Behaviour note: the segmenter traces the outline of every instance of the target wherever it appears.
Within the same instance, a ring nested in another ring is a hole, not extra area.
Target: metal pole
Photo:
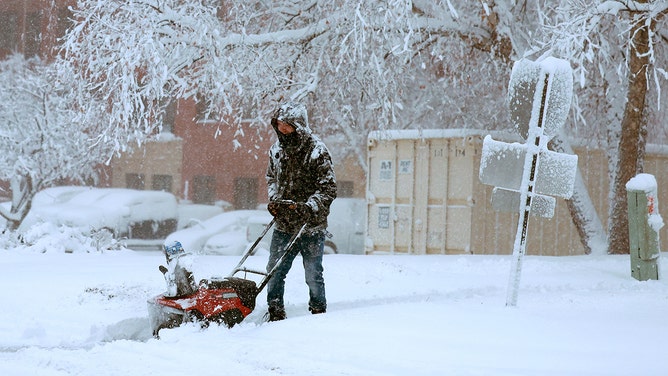
[[[520,203],[518,224],[517,229],[507,295],[506,306],[516,306],[521,275],[523,257],[526,252],[527,232],[535,182],[536,174],[539,162],[539,148],[543,134],[543,125],[548,93],[549,79],[549,73],[545,73],[541,95],[541,102],[538,121],[536,127],[529,126],[529,136],[533,133],[534,139],[534,145],[532,146],[527,143],[528,148],[525,161],[525,169],[530,168],[529,174],[524,174],[520,188]]]

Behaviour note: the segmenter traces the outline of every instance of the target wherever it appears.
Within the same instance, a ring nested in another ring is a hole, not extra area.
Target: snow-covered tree
[[[360,165],[365,166],[366,136],[370,130],[389,128],[473,128],[496,129],[509,126],[505,103],[507,79],[513,58],[524,54],[544,12],[543,2],[488,1],[456,3],[449,1],[284,1],[168,1],[145,0],[82,1],[74,15],[80,22],[68,36],[65,46],[67,61],[83,69],[80,77],[90,83],[91,92],[105,100],[112,115],[107,135],[119,141],[119,145],[153,132],[164,98],[196,97],[207,101],[211,115],[230,125],[264,125],[270,111],[281,99],[295,99],[309,102],[311,122],[320,134],[326,137],[339,157],[352,153],[359,157]]]
[[[265,126],[269,114],[279,101],[287,99],[306,101],[309,105],[310,119],[321,135],[335,139],[336,151],[345,154],[356,151],[363,161],[366,136],[370,130],[388,128],[446,128],[451,127],[496,128],[508,125],[504,109],[505,92],[511,59],[528,47],[530,32],[539,20],[533,16],[542,2],[514,5],[514,0],[471,2],[387,0],[281,1],[80,0],[74,13],[77,23],[65,40],[66,62],[80,68],[81,79],[89,83],[90,92],[106,102],[111,115],[107,136],[119,140],[119,145],[152,133],[166,98],[196,98],[209,104],[210,116],[230,126]]]
[[[263,127],[278,102],[288,99],[306,102],[309,106],[311,126],[332,145],[330,149],[340,157],[354,152],[365,167],[366,137],[371,130],[413,128],[458,128],[501,129],[510,127],[506,101],[507,85],[513,60],[532,54],[538,57],[546,48],[533,48],[535,38],[542,35],[541,25],[554,23],[559,14],[552,0],[489,0],[458,2],[447,0],[301,0],[254,1],[242,0],[80,0],[74,12],[76,23],[65,39],[63,64],[73,66],[91,96],[107,104],[110,117],[103,138],[114,140],[119,148],[131,141],[140,141],[154,131],[168,98],[195,98],[208,106],[209,116],[225,126]],[[591,107],[580,103],[579,113],[585,113]],[[569,131],[580,131],[573,123]]]
[[[661,113],[661,87],[666,85],[668,64],[666,28],[667,24],[668,1],[633,0],[573,0],[557,11],[547,44],[553,51],[569,58],[577,70],[582,88],[589,86],[590,97],[586,98],[580,97],[579,104],[584,106],[586,101],[590,101],[589,107],[597,110],[594,115],[603,121],[603,125],[594,129],[606,129],[612,181],[608,229],[608,253],[628,253],[629,249],[626,193],[625,184],[638,173],[642,172],[646,141],[650,130],[654,134],[666,134],[656,116]],[[649,103],[648,98],[652,98],[657,102]],[[588,115],[582,112],[583,120]],[[599,89],[597,94],[591,89]],[[601,99],[597,103],[592,99]]]
[[[97,141],[99,119],[106,115],[97,111],[102,108],[90,102],[86,108],[73,106],[75,97],[81,96],[72,74],[68,74],[62,69],[58,72],[36,59],[25,60],[22,55],[15,54],[0,62],[0,151],[0,179],[10,182],[12,204],[9,210],[0,205],[0,214],[7,219],[9,229],[17,228],[28,212],[36,192],[61,180],[80,181],[96,177],[96,167],[108,157],[112,149]]]

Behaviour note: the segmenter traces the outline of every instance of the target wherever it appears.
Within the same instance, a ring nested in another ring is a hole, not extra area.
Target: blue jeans
[[[324,234],[320,232],[315,234],[303,234],[295,243],[292,248],[267,284],[267,302],[270,307],[284,308],[284,293],[285,279],[297,254],[301,254],[305,273],[305,281],[309,288],[309,309],[314,310],[326,310],[325,288],[322,265],[324,250]],[[268,272],[275,266],[278,260],[285,251],[292,234],[274,230],[270,247],[270,254],[267,268]]]

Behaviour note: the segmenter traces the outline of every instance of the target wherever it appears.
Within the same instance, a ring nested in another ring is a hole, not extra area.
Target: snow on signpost
[[[496,211],[519,211],[519,218],[513,252],[513,261],[510,274],[506,306],[516,306],[522,265],[522,258],[526,251],[528,222],[530,214],[549,218],[553,216],[556,202],[554,196],[568,199],[572,196],[577,168],[577,156],[549,151],[547,147],[549,140],[555,136],[566,120],[571,103],[573,82],[570,64],[564,60],[549,57],[541,61],[535,62],[524,59],[517,61],[513,67],[509,84],[509,104],[513,125],[522,137],[526,139],[526,143],[507,143],[493,140],[489,135],[484,138],[479,175],[480,179],[484,184],[495,186],[492,195],[492,205]]]

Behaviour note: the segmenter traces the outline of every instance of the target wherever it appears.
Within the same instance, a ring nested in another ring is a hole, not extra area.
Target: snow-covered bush
[[[41,253],[84,253],[103,252],[109,250],[120,250],[125,248],[123,244],[114,239],[108,231],[104,230],[92,230],[89,228],[58,226],[48,222],[45,222],[40,224],[32,226],[29,230],[17,237],[15,233],[9,232],[3,233],[0,237],[0,248],[4,249],[28,252]]]

